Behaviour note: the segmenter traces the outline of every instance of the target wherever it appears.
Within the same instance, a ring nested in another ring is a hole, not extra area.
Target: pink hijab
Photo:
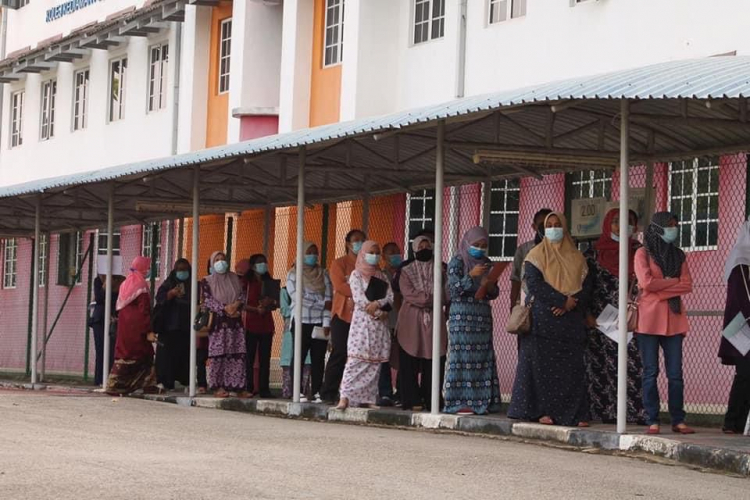
[[[241,281],[238,275],[228,270],[225,274],[221,274],[214,272],[205,278],[210,288],[212,296],[221,303],[227,305],[232,303],[238,300],[242,289]],[[210,266],[212,270],[218,255],[223,254],[221,251],[216,251],[211,254],[210,261]]]
[[[459,250],[459,254],[462,258],[464,263],[464,272],[467,273],[473,269],[476,265],[489,263],[490,259],[485,256],[481,258],[474,258],[469,253],[469,249],[473,243],[483,239],[489,241],[489,237],[488,233],[484,228],[477,226],[467,231],[464,235],[460,243]]]
[[[364,242],[360,251],[357,256],[355,268],[364,279],[368,280],[381,271],[378,265],[371,265],[366,262],[365,257],[366,254],[371,252],[374,247],[378,245],[376,241],[369,240]]]
[[[146,280],[146,276],[151,266],[151,261],[148,257],[138,256],[132,262],[130,268],[130,273],[120,287],[116,306],[116,310],[120,311],[144,293],[150,293],[150,288]]]

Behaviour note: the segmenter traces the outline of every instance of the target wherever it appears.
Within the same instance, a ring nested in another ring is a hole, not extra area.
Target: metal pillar
[[[110,368],[109,364],[110,338],[109,334],[113,307],[112,300],[112,294],[113,243],[114,221],[114,202],[115,194],[114,183],[110,187],[108,203],[107,242],[106,256],[107,264],[105,290],[104,334],[104,340],[102,382],[102,388],[106,390]]]
[[[191,308],[190,318],[193,319],[198,315],[198,303],[199,299],[198,290],[199,254],[199,242],[200,216],[199,212],[200,192],[199,188],[200,172],[200,166],[194,168],[193,180],[192,235],[191,276],[191,290],[190,294]],[[191,328],[190,339],[190,363],[189,398],[195,397],[196,393],[197,365],[197,332]],[[184,224],[184,219],[181,220],[181,231]]]
[[[31,353],[30,357],[31,361],[31,382],[32,386],[37,383],[38,378],[37,369],[37,351],[38,325],[39,279],[40,255],[40,239],[41,233],[40,229],[41,221],[41,207],[42,203],[41,196],[37,200],[35,211],[35,227],[33,251],[33,260],[32,293],[31,348]]]
[[[302,370],[303,365],[302,352],[302,326],[303,272],[304,259],[303,250],[304,244],[305,192],[304,188],[305,176],[306,150],[304,146],[299,151],[298,185],[297,206],[297,226],[296,265],[295,269],[296,275],[296,285],[294,301],[294,358],[293,402],[298,403],[300,399]]]
[[[92,301],[93,291],[94,269],[94,249],[95,235],[92,231],[89,236],[89,254],[88,269],[87,292],[85,306],[86,311],[85,332],[84,366],[84,381],[88,381],[89,375],[90,340],[89,327],[90,311],[89,306]],[[83,246],[84,233],[81,240],[81,246]]]
[[[482,185],[483,194],[482,199],[483,199],[482,214],[482,226],[489,231],[489,227],[491,211],[491,194],[492,182],[489,177]]]
[[[433,303],[432,364],[431,413],[437,415],[440,411],[440,357],[441,339],[442,329],[445,322],[442,307],[443,303],[442,262],[443,234],[443,204],[445,157],[444,141],[445,137],[445,122],[442,120],[438,122],[436,152],[435,213],[434,246],[436,250],[434,258]]]
[[[627,99],[622,99],[621,104],[620,173],[620,197],[619,220],[620,230],[619,259],[619,324],[618,347],[618,379],[617,402],[617,432],[621,434],[626,432],[627,422],[627,339],[628,335],[627,322],[627,312],[629,288],[629,258],[629,238],[625,237],[629,223],[629,107]]]
[[[42,323],[43,341],[41,359],[41,368],[40,381],[44,382],[46,374],[46,358],[48,341],[49,337],[48,333],[49,305],[49,285],[50,265],[51,233],[47,232],[44,236],[45,240],[45,259],[46,267],[44,275],[44,283],[39,284],[44,286],[44,306],[42,314]]]
[[[460,205],[461,187],[452,186],[449,191],[450,193],[450,203],[449,201],[450,217],[449,224],[450,228],[448,236],[448,254],[452,255],[456,253],[458,248],[459,218],[460,220]]]

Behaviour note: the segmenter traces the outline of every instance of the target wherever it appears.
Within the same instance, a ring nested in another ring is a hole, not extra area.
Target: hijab
[[[489,234],[484,228],[477,226],[467,231],[464,235],[459,246],[459,255],[462,259],[464,264],[464,273],[468,274],[475,266],[490,263],[490,259],[485,255],[480,258],[474,258],[469,253],[469,248],[476,242],[484,239],[489,243]]]
[[[192,281],[192,279],[189,279],[185,281],[180,281],[177,277],[177,265],[183,264],[187,267],[187,271],[189,272],[192,278],[192,270],[190,263],[187,259],[183,258],[179,258],[175,262],[172,270],[168,276],[165,282],[169,284],[169,288],[172,288],[178,284],[182,283],[184,286],[187,294],[189,292]]]
[[[132,262],[129,271],[130,271],[127,277],[120,287],[116,307],[117,312],[121,310],[138,298],[141,294],[150,292],[150,288],[148,283],[145,278],[151,266],[151,261],[148,257],[138,256]]]
[[[378,246],[377,242],[371,240],[367,240],[363,244],[361,249],[357,255],[357,258],[355,268],[362,277],[367,281],[381,271],[377,264],[373,265],[367,263],[365,258],[366,254],[371,253],[374,247]]]
[[[249,259],[241,259],[235,266],[235,272],[241,277],[247,277],[248,272],[250,271],[251,267]]]
[[[731,274],[735,267],[742,265],[750,266],[750,221],[746,221],[740,226],[735,244],[730,253],[725,266],[724,279],[728,282]]]
[[[527,256],[525,262],[529,262],[542,272],[546,282],[560,293],[570,296],[579,292],[583,287],[583,283],[588,273],[588,267],[585,257],[578,249],[569,232],[565,216],[557,212],[552,212],[545,219],[545,226],[550,217],[554,216],[558,217],[563,227],[564,236],[560,242],[554,243],[545,237],[542,242],[531,250]]]
[[[303,290],[310,290],[320,294],[324,294],[326,288],[324,268],[318,264],[310,266],[303,264]],[[304,243],[303,250],[303,255],[307,255],[307,251],[313,246],[317,246],[316,243],[308,241]],[[292,269],[296,269],[296,264]]]
[[[242,290],[242,286],[238,275],[228,270],[225,274],[214,272],[205,278],[211,290],[211,293],[216,300],[223,304],[230,304],[238,300]],[[218,255],[223,254],[220,250],[212,253],[209,262],[212,269],[214,265]]]
[[[432,294],[433,287],[434,267],[434,254],[432,260],[425,262],[416,260],[408,266],[404,268],[403,272],[409,277],[414,287],[419,291],[426,294]],[[419,236],[412,241],[412,249],[415,254],[419,251],[419,247],[422,242],[427,241],[430,245],[429,249],[433,247],[431,239],[425,236]]]
[[[668,212],[658,212],[653,216],[650,224],[644,234],[644,243],[648,254],[662,271],[664,278],[680,277],[682,266],[685,261],[686,257],[684,252],[672,243],[668,243],[663,240],[664,230],[672,220],[677,220],[678,218],[675,214]],[[674,297],[668,300],[669,306],[672,311],[678,314],[681,312],[681,301],[680,297]]]
[[[614,240],[611,235],[611,227],[612,223],[619,215],[619,209],[612,209],[606,215],[602,227],[602,233],[595,245],[597,262],[613,276],[619,277],[619,242]],[[636,241],[632,240],[632,234],[629,240],[628,267],[628,275],[633,274],[635,251],[638,245]],[[621,227],[620,232],[620,237],[627,234],[627,228],[624,232]],[[637,215],[631,210],[628,215],[635,215],[637,220]]]

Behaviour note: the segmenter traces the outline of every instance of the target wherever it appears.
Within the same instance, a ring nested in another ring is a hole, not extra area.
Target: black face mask
[[[432,260],[434,253],[432,249],[422,249],[415,253],[415,257],[417,261],[423,262],[427,262],[431,260]]]
[[[537,230],[535,236],[534,241],[536,245],[540,244],[543,241],[544,237],[544,229],[543,224],[540,224],[537,228]]]

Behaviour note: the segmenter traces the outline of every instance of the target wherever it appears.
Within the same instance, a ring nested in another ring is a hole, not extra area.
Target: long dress
[[[591,273],[587,275],[581,291],[574,296],[578,299],[578,308],[559,317],[553,315],[551,307],[563,308],[567,297],[556,290],[545,281],[541,271],[528,261],[525,264],[525,280],[528,290],[527,303],[533,296],[531,333],[519,336],[518,364],[508,414],[509,418],[535,421],[544,416],[549,416],[557,425],[574,426],[589,420],[588,400],[587,396],[585,354],[587,334],[584,324],[584,312],[587,308],[592,288]]]
[[[156,379],[153,360],[154,356],[153,344],[147,340],[146,336],[151,331],[150,304],[150,298],[147,293],[143,293],[130,303],[119,311],[114,365],[109,375],[107,386],[107,394],[128,394],[140,389],[147,391],[155,389]]]
[[[444,387],[445,413],[455,413],[467,407],[477,414],[483,414],[499,411],[501,399],[497,374],[495,353],[493,343],[493,323],[490,301],[498,297],[498,289],[486,295],[485,299],[478,300],[473,297],[480,286],[480,278],[475,279],[464,273],[464,262],[460,256],[455,256],[448,265],[449,290],[451,302],[449,312],[448,356]]]
[[[190,360],[191,310],[189,284],[183,284],[185,291],[182,297],[175,297],[168,300],[168,292],[182,282],[169,278],[158,289],[156,297],[157,309],[154,310],[154,329],[159,335],[160,344],[156,354],[156,368],[158,382],[164,385],[165,389],[173,389],[176,380],[184,386],[189,385]]]
[[[381,310],[379,318],[374,318],[365,311],[369,301],[364,294],[370,281],[355,270],[350,276],[349,282],[355,307],[352,320],[347,347],[347,359],[340,391],[342,398],[347,398],[353,406],[376,403],[378,395],[378,382],[381,363],[388,361],[391,348],[391,337],[387,322],[388,316],[387,312]],[[385,298],[379,301],[381,308],[393,303],[393,292],[389,284],[387,293]],[[387,276],[381,272],[374,276],[389,283]]]
[[[280,292],[280,311],[284,324],[280,356],[279,363],[282,369],[282,398],[288,399],[293,397],[293,385],[291,365],[292,364],[294,345],[294,339],[291,331],[292,319],[291,299],[285,287]],[[310,394],[311,364],[310,352],[308,352],[303,368],[301,385],[302,387],[301,394]]]
[[[586,349],[586,366],[588,394],[590,406],[590,420],[600,420],[606,423],[615,423],[617,416],[617,398],[618,344],[595,328],[589,328]],[[587,252],[586,256],[593,283],[593,287],[589,311],[596,319],[609,303],[617,308],[619,293],[619,278],[600,265],[594,252]],[[643,368],[640,354],[635,337],[628,345],[628,354],[627,387],[628,401],[627,418],[630,423],[646,423],[646,415],[643,405],[642,376]]]
[[[243,324],[241,316],[234,318],[229,317],[224,310],[226,305],[214,298],[209,285],[205,279],[201,281],[201,294],[203,306],[214,313],[214,318],[212,328],[209,334],[208,356],[209,360],[208,383],[210,389],[214,390],[222,388],[228,391],[244,391],[246,387],[246,347]],[[244,289],[237,300],[244,303],[245,299]]]

